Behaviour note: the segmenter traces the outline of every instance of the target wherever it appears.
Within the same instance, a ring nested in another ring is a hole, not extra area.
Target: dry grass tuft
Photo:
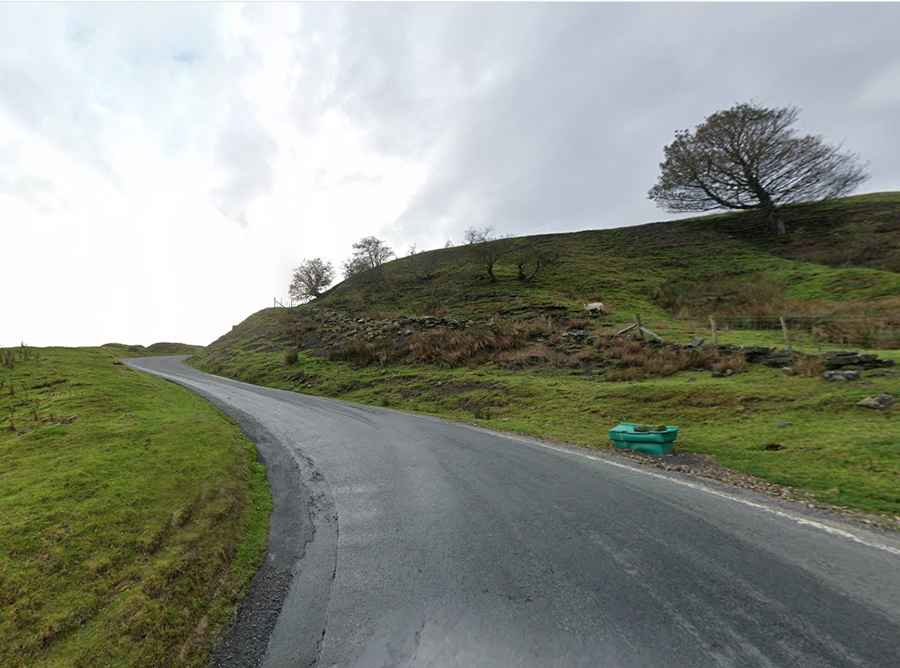
[[[712,348],[696,348],[690,349],[656,345],[634,340],[612,339],[601,351],[610,366],[606,373],[607,380],[627,381],[645,378],[670,376],[680,371],[691,370],[710,370],[723,372],[729,369],[734,373],[744,370],[746,363],[741,354],[724,355]]]

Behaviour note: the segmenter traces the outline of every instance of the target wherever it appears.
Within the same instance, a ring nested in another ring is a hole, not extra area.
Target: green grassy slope
[[[363,273],[339,284],[310,305],[289,310],[269,308],[254,314],[209,346],[210,353],[235,349],[275,350],[291,344],[294,328],[312,309],[333,308],[358,316],[377,317],[434,313],[463,318],[487,318],[498,313],[518,317],[548,313],[578,316],[585,302],[602,301],[612,309],[612,322],[630,321],[635,313],[674,336],[684,329],[688,338],[696,331],[695,322],[683,327],[660,295],[675,286],[699,292],[718,288],[727,299],[737,286],[750,286],[730,310],[735,313],[758,312],[761,304],[752,303],[754,286],[765,285],[769,290],[759,300],[777,298],[770,313],[792,312],[889,318],[893,327],[900,328],[900,193],[879,193],[786,208],[784,213],[790,233],[785,239],[773,235],[760,217],[752,213],[727,214],[623,228],[512,239],[513,248],[530,245],[558,254],[560,260],[527,284],[516,280],[515,250],[501,258],[496,271],[498,282],[488,282],[470,246],[436,250],[388,262],[381,277]]]
[[[129,666],[204,665],[210,644],[231,613],[262,558],[266,542],[270,501],[263,465],[256,463],[255,450],[234,424],[200,398],[164,380],[138,373],[116,362],[119,350],[107,348],[79,349],[46,348],[15,352],[11,367],[0,366],[0,628],[0,666]]]
[[[729,278],[752,280],[762,276],[784,283],[789,298],[808,300],[843,301],[853,299],[869,300],[900,295],[900,193],[881,193],[788,208],[783,211],[790,233],[785,239],[771,234],[761,217],[751,213],[727,214],[623,228],[521,238],[512,243],[533,245],[559,254],[560,261],[528,285],[515,280],[514,254],[501,258],[497,284],[486,281],[467,247],[436,250],[395,261],[385,266],[383,282],[361,274],[338,285],[318,300],[319,305],[371,313],[422,313],[424,309],[445,309],[452,315],[470,317],[552,303],[578,309],[587,301],[601,300],[623,315],[638,310],[652,317],[666,317],[653,297],[658,288],[674,281],[719,281]],[[436,275],[430,281],[418,278],[428,270]]]
[[[388,263],[381,274],[362,274],[341,283],[313,303],[293,309],[265,309],[250,316],[194,358],[199,368],[257,383],[465,419],[496,428],[605,448],[607,427],[622,419],[681,425],[680,450],[710,455],[727,467],[810,492],[817,500],[870,511],[900,513],[896,473],[900,468],[900,409],[876,412],[855,406],[862,397],[884,391],[900,397],[900,369],[865,371],[861,381],[841,384],[825,383],[815,363],[793,376],[753,364],[724,379],[697,368],[667,369],[655,352],[617,351],[618,361],[603,358],[618,346],[608,336],[637,313],[669,341],[684,342],[705,334],[706,307],[729,314],[832,313],[879,329],[839,332],[792,331],[794,349],[816,351],[856,340],[871,348],[896,344],[900,323],[900,193],[882,193],[787,208],[784,214],[790,234],[785,238],[774,237],[755,214],[729,214],[625,228],[521,238],[506,242],[520,248],[530,245],[558,254],[559,261],[529,283],[516,280],[515,251],[501,258],[494,283],[487,280],[471,247],[436,250]],[[475,325],[461,330],[441,326],[404,336],[398,316],[427,314],[474,321]],[[779,345],[780,330],[722,331],[719,343]],[[476,351],[465,361],[421,364],[441,348],[465,349]],[[583,304],[600,300],[613,309],[611,317],[584,319]],[[597,343],[577,344],[567,337],[573,329],[594,334]],[[285,351],[300,349],[298,362],[285,357]],[[333,346],[342,328],[352,333]],[[881,354],[898,360],[895,350]],[[686,294],[688,309],[678,304]]]

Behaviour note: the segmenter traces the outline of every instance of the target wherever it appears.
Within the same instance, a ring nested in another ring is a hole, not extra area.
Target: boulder
[[[747,363],[762,364],[774,368],[779,368],[784,369],[792,366],[795,359],[795,354],[789,349],[779,349],[761,346],[756,346],[738,347],[727,345],[719,345],[718,350],[722,354],[742,353]]]
[[[823,378],[827,381],[831,382],[838,381],[849,381],[858,380],[860,376],[859,372],[854,370],[831,370],[823,372]]]
[[[867,397],[857,402],[857,406],[878,410],[885,410],[891,407],[897,401],[894,397],[886,393],[880,393],[879,395]]]
[[[762,364],[775,368],[782,368],[792,366],[794,359],[794,353],[788,349],[780,350],[761,347],[753,347],[744,349],[744,355],[747,362]]]
[[[867,354],[851,351],[833,351],[823,354],[823,362],[826,368],[830,370],[835,370],[850,367],[864,369],[869,369],[892,366],[896,363],[892,360],[879,359],[875,354]]]
[[[588,331],[581,329],[573,329],[563,333],[562,336],[563,338],[567,338],[573,341],[581,343],[582,342],[588,342],[588,340],[593,338]]]
[[[584,305],[584,310],[591,315],[608,315],[609,311],[603,302],[592,302]]]

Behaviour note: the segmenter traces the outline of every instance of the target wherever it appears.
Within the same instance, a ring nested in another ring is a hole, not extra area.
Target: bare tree
[[[384,241],[373,236],[368,236],[353,244],[353,257],[363,258],[370,268],[376,269],[395,256],[393,251]]]
[[[471,251],[479,265],[483,268],[491,283],[495,283],[497,280],[494,270],[500,258],[509,253],[512,249],[509,239],[503,238],[477,243],[469,243],[472,247]]]
[[[495,239],[493,227],[487,226],[480,228],[470,227],[464,231],[464,239],[466,244],[470,245],[482,243]]]
[[[794,126],[800,112],[796,107],[770,108],[749,104],[738,104],[732,108],[714,113],[692,131],[677,131],[673,142],[664,148],[665,159],[660,165],[661,172],[657,183],[649,192],[649,198],[672,212],[690,212],[720,209],[762,209],[779,234],[785,234],[785,228],[776,208],[784,204],[827,199],[848,194],[869,177],[855,154],[842,151],[840,146],[830,146],[818,135],[799,135]]]
[[[517,270],[517,280],[524,282],[530,282],[534,280],[541,270],[556,263],[558,259],[558,254],[554,251],[542,249],[533,244],[529,243],[517,250],[516,262]]]
[[[344,261],[342,267],[344,279],[347,279],[355,275],[371,269],[371,267],[365,258],[354,256]]]
[[[407,256],[411,256],[415,255],[419,252],[415,243],[409,245],[408,249]]]
[[[394,252],[384,241],[373,236],[367,236],[353,244],[353,254],[351,258],[345,261],[343,266],[345,278],[370,269],[378,269],[394,256]]]
[[[289,287],[289,292],[292,298],[302,301],[318,297],[334,280],[334,269],[331,263],[317,257],[305,260],[294,270],[291,283]]]

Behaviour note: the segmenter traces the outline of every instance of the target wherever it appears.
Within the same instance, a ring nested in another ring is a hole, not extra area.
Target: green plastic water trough
[[[671,453],[679,431],[678,427],[666,425],[664,429],[655,429],[647,431],[640,431],[636,428],[641,426],[633,423],[620,423],[609,430],[609,437],[615,448],[628,449],[647,454],[662,455]]]

